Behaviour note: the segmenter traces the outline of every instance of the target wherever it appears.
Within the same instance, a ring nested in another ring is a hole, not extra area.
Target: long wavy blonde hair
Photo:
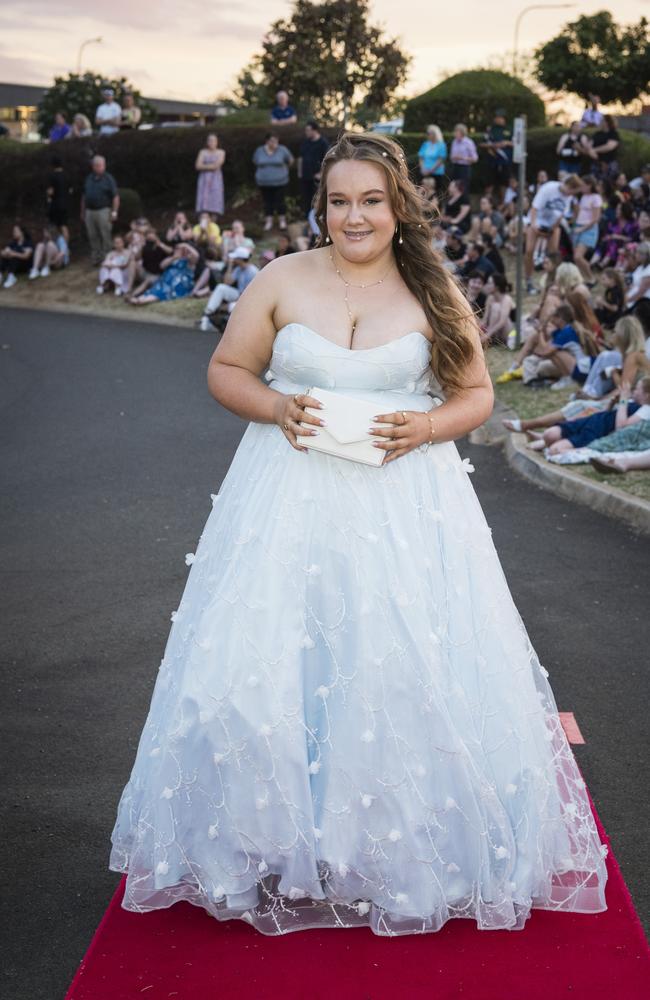
[[[393,140],[378,133],[343,133],[323,158],[319,185],[315,200],[315,213],[320,232],[319,247],[327,244],[327,177],[334,164],[348,160],[360,160],[372,163],[384,170],[391,207],[398,223],[393,240],[393,251],[405,283],[422,307],[433,333],[431,367],[442,388],[455,393],[467,388],[466,370],[475,357],[474,343],[468,333],[468,323],[475,325],[474,315],[469,305],[464,311],[458,304],[458,285],[444,264],[441,255],[432,248],[431,225],[437,218],[429,202],[425,201],[410,178],[403,149]]]

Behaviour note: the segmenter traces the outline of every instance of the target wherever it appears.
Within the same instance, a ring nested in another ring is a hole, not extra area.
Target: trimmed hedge
[[[518,79],[500,71],[486,70],[473,70],[456,74],[443,81],[435,87],[411,100],[406,105],[404,125],[405,131],[425,130],[428,124],[436,124],[444,131],[451,131],[458,122],[464,123],[470,132],[484,132],[491,123],[497,108],[503,108],[508,122],[522,114],[527,114],[529,128],[543,126],[546,120],[544,104],[538,96]]]
[[[82,187],[92,153],[99,152],[106,156],[108,169],[115,177],[120,187],[132,189],[141,199],[145,212],[172,212],[179,208],[193,212],[196,187],[195,159],[209,129],[165,129],[137,132],[126,132],[107,137],[64,141],[54,146],[23,144],[4,139],[0,144],[0,214],[6,225],[15,218],[42,219],[45,214],[45,188],[53,152],[60,156],[72,191],[70,207],[72,220],[77,212]],[[261,207],[254,181],[254,170],[251,159],[254,150],[264,139],[267,127],[232,126],[219,129],[220,140],[227,154],[224,170],[227,216],[247,205],[255,214]],[[527,175],[531,179],[541,167],[554,175],[557,164],[555,148],[562,129],[555,127],[529,129]],[[636,175],[644,163],[650,162],[650,140],[636,133],[620,129],[622,144],[620,166],[630,177]],[[417,165],[417,152],[425,136],[421,133],[403,133],[399,138],[411,167]],[[303,137],[302,127],[291,127],[281,132],[283,141],[296,157]],[[488,179],[488,163],[483,155],[472,173],[472,190],[481,191]],[[295,170],[291,172],[290,194],[295,200],[299,190]],[[325,128],[324,132],[331,141],[336,138],[337,130]]]
[[[132,189],[139,194],[147,210],[194,210],[197,179],[194,162],[207,134],[216,131],[226,152],[226,159],[223,171],[227,205],[234,209],[257,194],[254,178],[253,152],[264,140],[269,126],[242,126],[212,128],[161,128],[63,141],[53,145],[31,145],[4,140],[0,144],[0,212],[4,218],[38,214],[38,205],[44,205],[45,190],[52,154],[60,156],[71,190],[71,211],[76,212],[92,154],[99,153],[106,157],[107,169],[115,178],[119,186]],[[297,157],[305,129],[297,126],[281,130],[281,141]],[[290,194],[296,199],[300,190],[294,169],[291,173]],[[324,134],[333,140],[337,131],[323,129]]]

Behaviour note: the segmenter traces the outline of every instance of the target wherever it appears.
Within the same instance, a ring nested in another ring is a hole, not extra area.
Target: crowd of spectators
[[[536,421],[508,421],[507,428],[528,433],[531,447],[559,460],[607,433],[622,433],[647,419],[646,378],[650,361],[650,163],[631,179],[618,169],[621,141],[614,119],[600,111],[598,95],[589,95],[585,113],[558,137],[555,161],[539,172],[522,193],[526,290],[533,303],[521,325],[522,341],[509,367],[496,381],[521,380],[524,386],[575,390],[569,402]],[[118,186],[101,156],[95,156],[84,185],[81,209],[93,263],[98,267],[97,294],[111,292],[136,306],[186,297],[207,299],[199,327],[207,331],[222,324],[257,271],[275,256],[311,246],[318,232],[312,204],[328,143],[314,120],[307,121],[297,160],[282,139],[282,128],[299,120],[286,92],[280,90],[270,114],[270,130],[253,153],[251,166],[263,208],[263,232],[279,229],[275,247],[258,250],[240,218],[224,224],[227,203],[222,172],[226,154],[214,132],[196,156],[197,183],[194,222],[180,211],[165,230],[158,233],[146,218],[134,219],[127,234],[112,232],[120,207]],[[517,234],[518,182],[513,169],[513,138],[503,110],[497,108],[481,142],[472,140],[464,123],[457,123],[449,148],[438,125],[431,124],[418,151],[414,174],[422,196],[432,209],[432,243],[462,284],[478,318],[483,344],[515,348],[515,308],[507,273]],[[66,266],[69,256],[66,182],[56,158],[47,184],[47,223],[36,246],[19,224],[0,256],[5,288],[11,286],[24,271],[31,280]],[[107,89],[94,123],[106,135],[140,120],[132,101],[121,108]],[[287,215],[287,190],[294,167],[300,182],[303,223],[290,237]],[[471,169],[482,157],[486,162],[488,183],[477,199],[470,198]],[[73,132],[59,115],[51,139],[58,142]]]

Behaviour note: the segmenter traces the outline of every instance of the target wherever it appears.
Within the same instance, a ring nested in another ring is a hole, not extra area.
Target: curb
[[[626,495],[604,484],[589,480],[566,468],[553,465],[524,447],[527,437],[523,434],[511,433],[505,438],[504,451],[509,465],[519,473],[537,485],[569,500],[583,504],[601,513],[625,522],[639,531],[650,534],[650,502],[632,495]]]
[[[186,319],[181,319],[171,316],[165,316],[158,313],[147,313],[146,308],[130,307],[129,313],[107,310],[96,310],[90,307],[77,306],[73,304],[57,303],[38,304],[33,302],[5,301],[0,297],[0,308],[51,313],[63,313],[86,316],[92,318],[115,320],[119,322],[143,323],[198,331],[193,321]]]

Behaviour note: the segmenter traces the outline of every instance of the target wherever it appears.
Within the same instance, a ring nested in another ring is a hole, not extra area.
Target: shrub
[[[472,70],[451,76],[430,90],[409,101],[406,107],[404,126],[405,131],[425,130],[428,124],[435,123],[444,131],[451,131],[456,123],[463,122],[471,132],[483,132],[492,121],[496,108],[503,108],[508,121],[521,114],[527,114],[529,127],[542,126],[545,122],[545,111],[543,101],[519,80],[502,72],[490,70]]]

